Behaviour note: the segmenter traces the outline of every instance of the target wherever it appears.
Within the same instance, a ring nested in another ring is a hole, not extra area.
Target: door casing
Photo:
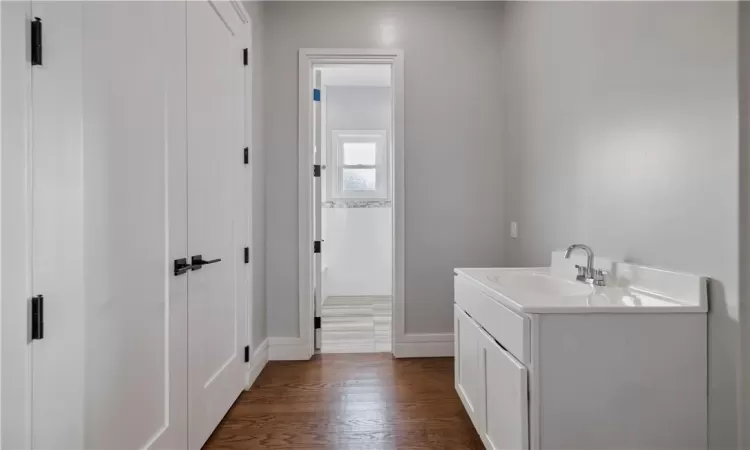
[[[27,55],[29,30],[28,23],[32,16],[30,1],[0,2],[0,63],[2,107],[0,114],[2,118],[0,172],[0,335],[0,427],[0,448],[27,449],[31,447],[31,355],[27,326],[28,300],[31,296],[31,204],[30,200],[31,114],[31,69]]]
[[[284,338],[284,344],[297,347],[299,359],[309,359],[315,352],[314,343],[315,269],[313,247],[314,235],[313,154],[311,150],[314,129],[313,110],[313,66],[327,64],[387,64],[391,66],[391,80],[393,104],[391,147],[392,151],[392,169],[391,188],[393,203],[392,225],[393,247],[392,278],[393,282],[392,335],[392,349],[394,356],[399,357],[398,343],[403,342],[405,334],[404,313],[404,146],[404,51],[399,49],[308,49],[299,49],[299,108],[298,151],[299,155],[298,178],[299,248],[299,338]]]

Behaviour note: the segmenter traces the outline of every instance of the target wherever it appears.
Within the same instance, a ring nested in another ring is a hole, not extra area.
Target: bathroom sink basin
[[[707,295],[707,279],[700,276],[614,261],[607,258],[597,258],[595,268],[608,272],[602,286],[576,281],[577,265],[588,263],[582,255],[566,259],[564,251],[556,251],[552,253],[550,267],[462,268],[453,269],[456,275],[475,285],[487,297],[514,311],[524,313],[599,313],[706,312],[708,308]]]
[[[545,273],[512,271],[508,271],[486,276],[490,282],[514,291],[524,291],[535,295],[560,297],[581,296],[585,296],[593,293],[594,288],[590,285],[575,281],[571,281],[551,276]]]

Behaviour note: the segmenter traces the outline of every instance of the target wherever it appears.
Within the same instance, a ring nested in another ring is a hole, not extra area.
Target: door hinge
[[[36,17],[31,23],[30,38],[31,36],[31,62],[32,66],[37,65],[42,65],[43,61],[42,54],[42,23],[40,18]]]
[[[44,336],[44,298],[41,294],[31,299],[31,340],[41,340]]]
[[[249,362],[250,358],[250,350],[249,346],[245,346],[244,349],[244,360],[245,362]]]
[[[321,317],[314,317],[314,329],[320,329],[321,327]]]
[[[316,164],[313,168],[313,173],[314,177],[320,177],[321,175],[321,169],[322,169],[320,164]]]
[[[249,149],[250,148],[246,147],[244,149],[244,164],[249,164]]]
[[[317,240],[315,241],[314,242],[313,249],[315,254],[321,253],[321,241]]]
[[[320,101],[321,99],[321,93],[320,89],[313,89],[313,101]]]
[[[244,250],[244,260],[245,264],[248,264],[250,261],[249,247],[245,247]]]
[[[249,60],[248,50],[249,49],[245,48],[243,50],[243,62],[244,66],[248,66]]]

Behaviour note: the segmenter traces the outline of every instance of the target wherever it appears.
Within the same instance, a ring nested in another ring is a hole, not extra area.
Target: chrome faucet
[[[568,247],[564,256],[568,260],[573,252],[578,249],[585,251],[587,255],[587,263],[586,267],[578,265],[575,266],[578,271],[576,278],[577,281],[588,283],[591,283],[598,286],[604,286],[606,283],[605,278],[606,272],[594,269],[593,265],[594,259],[594,253],[592,249],[586,245],[580,244],[575,244]]]

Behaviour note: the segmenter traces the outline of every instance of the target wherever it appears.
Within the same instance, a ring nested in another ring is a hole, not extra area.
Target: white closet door
[[[32,2],[32,15],[41,18],[43,34],[43,65],[32,66],[31,86],[32,124],[31,132],[32,252],[32,293],[43,297],[45,318],[43,339],[31,341],[32,394],[31,398],[32,448],[49,449],[81,448],[83,444],[84,384],[83,376],[84,354],[83,215],[83,188],[82,184],[83,154],[81,130],[82,98],[82,4],[77,2]]]
[[[43,22],[44,64],[34,67],[33,185],[34,189],[34,292],[45,296],[45,337],[33,343],[33,448],[55,449],[90,448],[185,448],[187,438],[187,347],[187,276],[173,276],[173,259],[186,256],[186,237],[184,4],[173,2],[54,2],[34,4],[35,13]]]
[[[211,263],[190,272],[188,300],[189,360],[189,447],[194,450],[201,447],[245,386],[244,348],[245,344],[245,298],[247,290],[244,261],[244,249],[247,239],[242,205],[245,167],[243,163],[244,111],[245,87],[242,42],[234,35],[240,31],[231,29],[231,17],[224,17],[226,9],[224,3],[188,2],[187,33],[188,198],[188,247],[190,255]],[[228,13],[235,14],[230,6]]]
[[[186,424],[186,276],[174,276],[173,260],[186,256],[185,115],[184,4],[173,2],[87,2],[84,7],[84,161],[86,316],[86,448],[184,448]]]

